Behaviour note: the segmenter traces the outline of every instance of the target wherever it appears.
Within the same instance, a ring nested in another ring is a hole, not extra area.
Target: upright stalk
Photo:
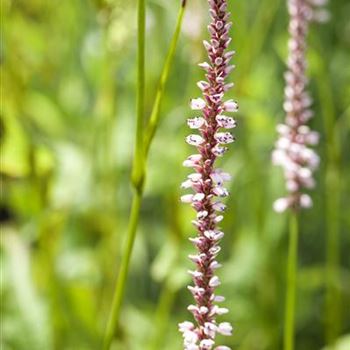
[[[340,152],[335,131],[336,123],[334,102],[326,67],[322,67],[322,74],[318,82],[321,107],[323,112],[326,137],[326,152],[327,156],[326,165],[325,188],[326,222],[326,297],[325,330],[327,344],[332,349],[339,334],[341,323],[341,300],[339,290],[339,262],[340,258],[339,235],[339,220],[340,190],[339,186],[340,182],[340,171],[339,164]]]
[[[287,273],[286,286],[287,284],[285,307],[284,339],[284,350],[294,350],[294,346],[295,342],[294,340],[295,334],[295,312],[296,298],[297,272],[298,250],[298,217],[296,211],[292,211],[290,215],[289,236],[288,252],[287,265]]]
[[[312,104],[312,99],[307,90],[308,80],[306,75],[307,59],[307,35],[311,21],[319,21],[324,18],[325,13],[321,8],[324,1],[306,0],[287,0],[287,5],[290,18],[288,29],[289,33],[288,48],[287,71],[285,75],[286,84],[284,89],[285,97],[283,106],[286,113],[285,124],[278,124],[277,129],[280,136],[276,144],[276,148],[273,153],[272,160],[275,165],[281,166],[284,171],[285,183],[288,195],[275,201],[274,208],[277,212],[291,211],[287,269],[287,287],[285,311],[284,338],[284,350],[294,350],[296,282],[298,231],[298,219],[297,214],[300,209],[309,208],[313,206],[312,197],[303,191],[313,189],[316,185],[313,173],[318,167],[321,158],[310,146],[318,145],[319,134],[311,130],[307,123],[313,117]]]
[[[326,240],[326,340],[330,349],[334,349],[335,343],[338,336],[341,322],[340,311],[339,275],[339,223],[338,218],[339,200],[338,175],[337,170],[332,164],[328,164],[326,172],[326,195],[327,193],[326,206],[327,233]]]
[[[143,141],[144,133],[144,109],[145,71],[145,0],[138,0],[138,35],[137,80],[137,98],[136,107],[137,113],[136,136],[134,153],[134,157],[132,178],[132,182],[136,192],[142,192],[143,190],[144,175],[145,171],[144,156],[144,145]]]
[[[178,14],[175,31],[172,38],[163,69],[161,75],[159,84],[157,90],[155,99],[145,135],[145,140],[144,144],[145,150],[145,156],[147,159],[148,152],[152,141],[159,123],[161,102],[163,98],[165,86],[168,79],[169,74],[171,66],[173,61],[178,40],[185,10],[186,1],[183,0]]]
[[[117,325],[124,293],[127,276],[129,268],[129,264],[134,243],[139,219],[143,188],[144,176],[144,155],[143,151],[144,119],[144,98],[145,76],[145,0],[138,0],[138,13],[137,17],[138,29],[137,73],[137,97],[136,108],[137,112],[136,129],[136,136],[134,154],[134,159],[132,175],[132,182],[134,189],[134,193],[126,240],[126,244],[114,292],[112,305],[105,333],[103,347],[104,350],[110,349],[115,329]]]
[[[145,175],[146,171],[145,166],[147,161],[148,151],[157,127],[160,113],[160,106],[164,93],[164,89],[173,60],[178,40],[183,18],[186,1],[182,1],[175,30],[161,75],[161,79],[152,111],[151,117],[147,127],[147,138],[145,138],[144,125],[144,114],[145,66],[145,0],[138,0],[138,52],[137,109],[137,116],[136,135],[134,155],[134,159],[131,178],[134,191],[125,246],[120,268],[114,291],[112,305],[104,336],[103,347],[104,350],[109,350],[111,345],[114,333],[118,322],[125,289],[131,256],[136,235],[138,225],[143,194]]]

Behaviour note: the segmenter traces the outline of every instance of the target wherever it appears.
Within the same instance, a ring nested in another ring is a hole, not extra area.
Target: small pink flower
[[[190,105],[192,110],[202,110],[206,105],[205,101],[203,99],[199,98],[195,99],[192,99]]]
[[[224,110],[230,112],[237,112],[238,110],[238,104],[232,100],[229,100],[224,103]]]
[[[196,118],[188,119],[187,122],[188,126],[192,129],[198,129],[204,125],[205,121],[205,119],[201,117],[194,117]]]
[[[199,135],[192,134],[186,137],[186,142],[191,145],[196,146],[197,146],[201,145],[204,141],[203,137],[202,137]]]
[[[232,328],[231,324],[227,322],[223,322],[222,324],[221,322],[217,328],[218,332],[223,335],[230,336],[232,335]]]

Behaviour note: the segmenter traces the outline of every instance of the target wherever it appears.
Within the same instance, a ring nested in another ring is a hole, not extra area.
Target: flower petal
[[[275,201],[273,205],[273,209],[278,213],[281,213],[285,211],[289,206],[289,202],[288,198],[280,198]]]
[[[190,135],[186,137],[186,142],[191,145],[196,146],[198,146],[204,143],[204,139],[199,135],[193,134]]]
[[[188,126],[192,129],[197,129],[204,125],[205,121],[205,119],[201,117],[197,117],[189,119],[187,121]]]
[[[192,194],[188,194],[181,196],[181,198],[180,199],[182,203],[191,203],[193,200],[194,195]]]
[[[217,276],[213,276],[210,280],[209,282],[209,286],[214,288],[215,287],[219,286],[221,284],[219,278]]]
[[[218,144],[216,145],[212,148],[212,152],[215,156],[222,157],[224,154],[228,149],[227,147],[222,147]]]
[[[214,202],[212,205],[212,207],[214,210],[222,212],[225,211],[226,207],[226,205],[220,202]]]
[[[216,120],[218,124],[220,127],[228,129],[235,128],[237,124],[235,120],[231,117],[226,116],[224,115],[220,115],[220,114],[216,116]]]
[[[191,99],[190,104],[191,109],[194,110],[201,110],[206,106],[206,102],[201,98],[196,98],[198,99]]]
[[[215,134],[214,137],[219,143],[224,144],[228,144],[234,142],[235,139],[234,138],[232,134],[228,132],[219,132]]]
[[[219,324],[217,329],[220,334],[227,336],[231,336],[232,334],[232,327],[230,323],[228,322],[223,322]]]
[[[232,112],[237,112],[238,110],[238,106],[237,102],[236,102],[232,100],[227,100],[229,101],[224,102],[223,106],[225,111]]]

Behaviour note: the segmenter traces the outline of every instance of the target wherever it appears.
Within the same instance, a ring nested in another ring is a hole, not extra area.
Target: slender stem
[[[326,335],[327,344],[334,347],[339,331],[341,322],[340,307],[339,278],[339,257],[340,253],[339,244],[339,219],[338,215],[340,202],[339,195],[340,172],[338,163],[339,155],[339,150],[336,143],[335,126],[335,114],[333,105],[330,97],[326,97],[322,96],[323,101],[322,103],[324,108],[327,143],[327,159],[325,185],[326,217],[326,227],[327,229],[326,242]],[[327,94],[332,95],[328,88],[324,87],[322,95]]]
[[[290,216],[289,239],[288,251],[287,270],[287,289],[286,294],[285,313],[284,336],[284,350],[294,350],[295,322],[296,289],[297,268],[298,254],[298,219],[297,214],[294,210]]]
[[[127,239],[123,257],[122,258],[119,274],[117,279],[116,286],[113,298],[112,306],[109,320],[106,329],[103,348],[105,350],[109,349],[112,341],[114,332],[117,324],[121,308],[121,306],[124,294],[125,286],[129,268],[129,264],[137,229],[139,218],[142,199],[142,193],[136,191],[133,199],[129,224],[127,235]]]
[[[340,298],[338,285],[339,245],[339,236],[338,209],[339,192],[337,182],[338,178],[336,169],[332,169],[332,165],[328,165],[328,169],[326,171],[326,191],[327,195],[326,210],[327,229],[326,246],[326,339],[331,350],[334,347],[339,331],[341,321],[340,318]]]
[[[341,172],[339,160],[341,151],[336,132],[336,115],[335,104],[329,76],[329,70],[325,63],[328,60],[324,59],[326,51],[323,46],[323,42],[318,39],[318,49],[320,52],[320,70],[317,83],[320,103],[323,116],[324,126],[326,137],[326,152],[327,156],[326,161],[325,190],[326,220],[326,288],[325,313],[325,327],[326,341],[328,345],[332,349],[339,334],[341,326],[341,298],[339,288],[339,263],[340,257],[339,226],[340,186]]]
[[[132,175],[132,181],[135,191],[132,202],[131,214],[130,215],[125,248],[120,267],[120,269],[114,291],[112,305],[105,333],[103,345],[103,350],[109,350],[112,342],[114,332],[117,325],[121,308],[129,266],[131,256],[135,239],[140,213],[145,169],[144,164],[144,149],[143,145],[144,123],[144,102],[145,80],[145,14],[146,10],[145,5],[145,0],[138,0],[138,12],[137,16],[138,28],[137,75],[137,97],[136,108],[137,112],[136,129],[136,137],[134,153],[134,159]]]
[[[143,140],[144,136],[144,110],[145,100],[144,96],[145,90],[145,0],[138,0],[138,41],[137,74],[137,99],[136,106],[137,112],[136,135],[136,139],[134,151],[134,157],[132,179],[133,185],[138,191],[142,191],[145,169],[144,148],[144,144]]]
[[[103,345],[103,350],[109,350],[112,342],[114,332],[117,326],[126,283],[130,260],[136,235],[140,214],[140,210],[142,201],[145,175],[146,172],[145,165],[147,161],[148,151],[157,127],[159,118],[160,106],[164,93],[164,89],[173,60],[181,28],[186,1],[182,1],[175,30],[161,75],[160,82],[147,129],[147,138],[144,137],[144,101],[145,79],[145,0],[138,0],[138,72],[137,95],[137,115],[136,138],[134,156],[134,160],[132,168],[132,182],[134,189],[131,212],[129,220],[126,245],[121,263],[119,274],[115,286],[112,305],[105,333]]]
[[[174,57],[183,19],[184,14],[185,10],[185,1],[183,1],[178,14],[175,31],[172,38],[170,45],[163,68],[160,79],[156,94],[155,102],[154,102],[150,118],[147,127],[144,144],[146,157],[147,156],[149,149],[159,123],[161,102],[163,98],[164,93],[165,85],[168,79],[169,73]]]

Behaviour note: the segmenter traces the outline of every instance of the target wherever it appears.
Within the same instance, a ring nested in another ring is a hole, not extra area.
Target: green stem
[[[143,193],[145,175],[146,171],[145,166],[147,159],[149,148],[158,125],[160,106],[164,93],[164,88],[169,75],[170,68],[172,64],[181,28],[186,1],[183,0],[181,6],[178,17],[175,30],[161,75],[160,83],[158,89],[151,116],[147,128],[147,138],[144,137],[144,107],[145,73],[145,0],[138,0],[138,73],[137,96],[137,117],[136,138],[134,156],[134,160],[132,170],[132,182],[134,189],[134,193],[132,201],[132,207],[128,226],[127,241],[114,291],[112,306],[104,336],[103,349],[109,350],[112,342],[114,332],[117,326],[128,273],[129,265],[137,230]]]
[[[285,313],[284,336],[284,350],[294,350],[295,322],[296,289],[297,270],[298,252],[298,220],[297,213],[293,211],[290,218],[289,237],[288,253],[287,268],[287,289],[286,294]]]
[[[326,187],[327,198],[331,198],[331,200],[327,199],[326,206],[327,233],[326,242],[326,339],[331,350],[334,346],[339,333],[340,323],[340,298],[338,286],[339,244],[338,210],[338,185],[336,181],[338,180],[337,172],[329,165],[326,174]]]
[[[134,153],[134,159],[132,175],[132,181],[135,191],[132,202],[131,214],[130,215],[125,248],[121,263],[119,272],[114,291],[112,305],[105,333],[103,345],[103,350],[109,350],[112,342],[113,337],[118,321],[125,289],[125,286],[128,273],[130,260],[136,235],[140,212],[142,197],[145,168],[144,165],[144,149],[143,145],[144,123],[144,112],[145,72],[145,17],[146,9],[145,0],[138,0],[137,18],[138,28],[137,74],[137,96],[136,109],[137,113],[136,126],[136,137]]]
[[[326,214],[326,282],[325,317],[325,328],[326,340],[331,349],[334,348],[336,340],[340,332],[341,324],[341,300],[339,288],[339,262],[340,258],[339,235],[340,189],[339,185],[341,177],[340,164],[340,147],[336,132],[336,114],[335,105],[328,68],[325,64],[326,51],[322,43],[317,36],[317,44],[320,54],[319,63],[320,71],[317,82],[319,98],[323,119],[326,138],[325,142],[326,152],[325,198]]]
[[[137,112],[136,131],[136,139],[134,151],[134,157],[132,179],[133,186],[140,192],[143,186],[145,169],[144,145],[143,141],[144,135],[144,110],[145,100],[144,96],[145,92],[145,0],[138,0],[138,46],[137,69],[137,95],[136,108]]]
[[[137,229],[139,218],[142,199],[142,192],[135,192],[133,199],[129,224],[127,235],[127,239],[125,248],[121,263],[119,274],[117,279],[116,286],[113,298],[112,306],[108,323],[106,329],[103,348],[105,350],[111,349],[110,348],[113,337],[117,324],[120,312],[125,289],[125,286],[129,268],[129,264]]]
[[[327,153],[326,176],[325,180],[326,224],[327,231],[326,240],[326,323],[326,339],[329,346],[334,346],[339,332],[341,321],[340,311],[339,272],[339,216],[338,218],[340,200],[339,195],[340,172],[338,163],[339,155],[338,145],[336,144],[335,125],[335,116],[333,104],[331,100],[332,93],[329,88],[323,85],[319,88],[322,90],[321,96],[322,110],[324,111],[327,142]]]
[[[174,57],[183,19],[184,14],[185,10],[185,1],[183,1],[178,14],[175,31],[172,38],[170,45],[163,68],[161,75],[159,84],[157,90],[156,95],[151,114],[147,127],[144,143],[145,151],[146,157],[157,128],[159,123],[161,102],[163,98],[164,93],[165,85],[168,79],[169,73]]]

